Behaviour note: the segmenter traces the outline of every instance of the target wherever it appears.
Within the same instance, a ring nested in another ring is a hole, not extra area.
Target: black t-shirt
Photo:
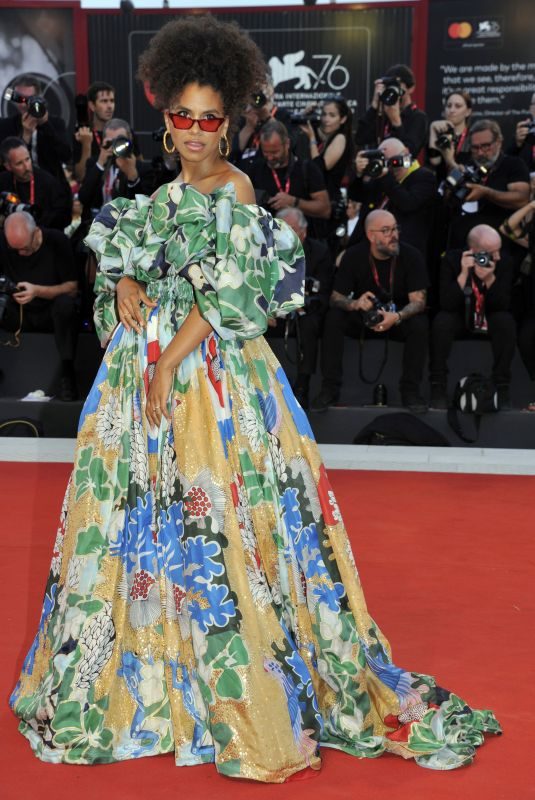
[[[33,202],[37,207],[37,216],[38,222],[42,227],[55,228],[62,231],[72,220],[72,197],[68,184],[62,182],[44,170],[34,167],[33,171],[34,179],[34,195]],[[15,193],[23,204],[31,204],[31,182],[20,182],[15,180],[13,173],[7,171],[0,174],[0,191],[7,191]]]
[[[408,296],[410,292],[426,289],[429,283],[424,260],[420,252],[410,245],[401,243],[399,255],[394,259],[373,259],[379,280],[379,286],[375,279],[371,261],[370,245],[367,240],[347,249],[335,276],[333,290],[345,296],[353,294],[353,299],[357,299],[365,292],[372,292],[384,302],[389,299],[385,294],[391,296],[398,310],[402,308],[409,302]]]
[[[41,228],[43,236],[43,241],[39,250],[29,256],[22,256],[8,246],[4,233],[0,233],[0,270],[16,283],[25,281],[31,283],[46,286],[53,286],[69,281],[76,281],[77,277],[72,249],[69,239],[62,233],[51,229]],[[30,310],[44,309],[51,301],[37,297],[25,306]]]
[[[463,246],[469,231],[475,226],[481,224],[487,224],[497,230],[507,217],[511,214],[511,210],[488,201],[484,198],[478,202],[478,208],[476,212],[468,213],[461,208],[460,204],[454,207],[454,215],[451,222],[450,247],[454,248]],[[490,188],[503,192],[507,191],[508,185],[513,183],[522,182],[529,184],[529,172],[527,166],[520,158],[502,154],[491,169],[487,178],[483,183]]]
[[[319,167],[311,161],[301,162],[291,155],[289,165],[280,169],[273,170],[263,158],[253,163],[249,173],[254,189],[258,192],[262,190],[267,193],[268,198],[275,196],[278,192],[283,191],[293,196],[303,199],[309,199],[313,194],[326,189],[325,180]],[[270,210],[267,204],[266,209]]]

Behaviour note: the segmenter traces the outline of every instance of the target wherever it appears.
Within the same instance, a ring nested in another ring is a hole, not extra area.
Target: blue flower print
[[[188,610],[192,618],[196,620],[202,633],[208,633],[210,627],[214,626],[222,628],[236,615],[236,609],[232,599],[227,599],[228,595],[228,587],[216,584],[205,588],[202,592],[202,596],[198,599],[195,597],[188,601]]]

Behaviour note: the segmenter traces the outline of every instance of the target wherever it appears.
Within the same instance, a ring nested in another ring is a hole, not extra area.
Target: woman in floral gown
[[[173,752],[178,766],[213,762],[223,775],[280,783],[305,767],[320,768],[320,747],[334,747],[359,757],[376,757],[388,750],[430,768],[451,769],[470,762],[486,731],[500,732],[492,712],[474,710],[429,677],[393,665],[388,643],[369,615],[340,513],[306,418],[263,337],[269,315],[291,311],[302,303],[303,257],[292,230],[256,206],[249,180],[225,160],[228,127],[255,87],[263,84],[265,68],[257,48],[241,30],[203,16],[169,23],[156,36],[142,58],[140,73],[164,113],[167,149],[176,148],[182,163],[178,181],[162,187],[154,197],[112,201],[98,216],[87,239],[98,258],[96,324],[107,351],[81,417],[75,462],[58,530],[39,629],[10,702],[35,753],[43,761],[94,764]]]

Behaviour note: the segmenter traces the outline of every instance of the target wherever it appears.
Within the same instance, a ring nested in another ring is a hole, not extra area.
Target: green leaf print
[[[220,698],[229,698],[237,700],[241,698],[243,693],[243,684],[238,674],[233,670],[229,669],[225,669],[217,680],[216,687],[216,691]]]
[[[86,492],[90,492],[100,501],[107,500],[110,496],[112,488],[110,477],[104,465],[103,459],[97,457],[93,457],[93,447],[87,447],[82,450],[78,463],[78,467],[75,471],[76,501],[78,501]]]
[[[76,555],[86,555],[93,553],[100,552],[106,542],[99,529],[96,525],[92,525],[86,530],[79,531],[77,542],[76,549]]]

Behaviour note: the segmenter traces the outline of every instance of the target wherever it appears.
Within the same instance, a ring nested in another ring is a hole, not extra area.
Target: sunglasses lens
[[[222,124],[223,119],[219,118],[213,118],[209,119],[203,119],[199,120],[199,126],[203,131],[208,132],[216,132]]]
[[[191,118],[182,116],[181,115],[169,112],[169,117],[170,117],[175,128],[181,130],[186,130],[192,127],[193,121]]]

